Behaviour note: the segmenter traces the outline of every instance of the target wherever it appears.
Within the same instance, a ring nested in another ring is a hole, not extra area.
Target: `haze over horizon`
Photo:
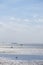
[[[11,42],[24,43],[43,43],[43,0],[0,0],[0,42]]]

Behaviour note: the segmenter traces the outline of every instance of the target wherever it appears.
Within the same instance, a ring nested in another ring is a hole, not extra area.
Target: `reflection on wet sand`
[[[40,60],[28,61],[27,61],[23,60],[25,61],[19,60],[20,61],[16,60],[10,60],[2,58],[0,58],[0,65],[43,65],[43,60],[38,61]]]

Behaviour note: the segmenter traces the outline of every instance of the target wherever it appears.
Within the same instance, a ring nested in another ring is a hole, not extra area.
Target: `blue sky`
[[[0,0],[0,42],[12,42],[25,43],[43,43],[43,0]]]

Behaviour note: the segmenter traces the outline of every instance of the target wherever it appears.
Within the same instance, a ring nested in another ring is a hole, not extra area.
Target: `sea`
[[[7,54],[3,53],[0,53],[0,57],[1,57],[13,60],[30,60],[28,61],[33,60],[43,60],[43,55],[30,55],[26,54],[28,55],[22,54],[15,54],[17,55],[13,54],[11,54],[5,53]],[[19,47],[26,48],[42,48],[43,50],[43,44],[12,44],[8,46],[11,48]],[[28,52],[29,52],[29,51],[28,50]]]
[[[43,55],[21,55],[9,54],[0,54],[0,57],[12,60],[25,60],[29,61],[36,60],[43,60]]]

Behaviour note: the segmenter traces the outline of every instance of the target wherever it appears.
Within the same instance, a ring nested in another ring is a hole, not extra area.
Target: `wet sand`
[[[16,60],[9,60],[4,58],[0,58],[0,65],[43,65],[43,59],[42,61],[36,60],[38,61],[26,61],[18,60],[20,61]]]
[[[4,53],[15,54],[22,54],[35,55],[43,55],[43,49],[41,48],[6,48],[0,47],[0,53]],[[41,61],[37,60],[30,61],[26,61],[18,60],[20,61],[16,60],[9,60],[5,58],[0,57],[0,65],[43,65],[43,60],[39,60]]]

